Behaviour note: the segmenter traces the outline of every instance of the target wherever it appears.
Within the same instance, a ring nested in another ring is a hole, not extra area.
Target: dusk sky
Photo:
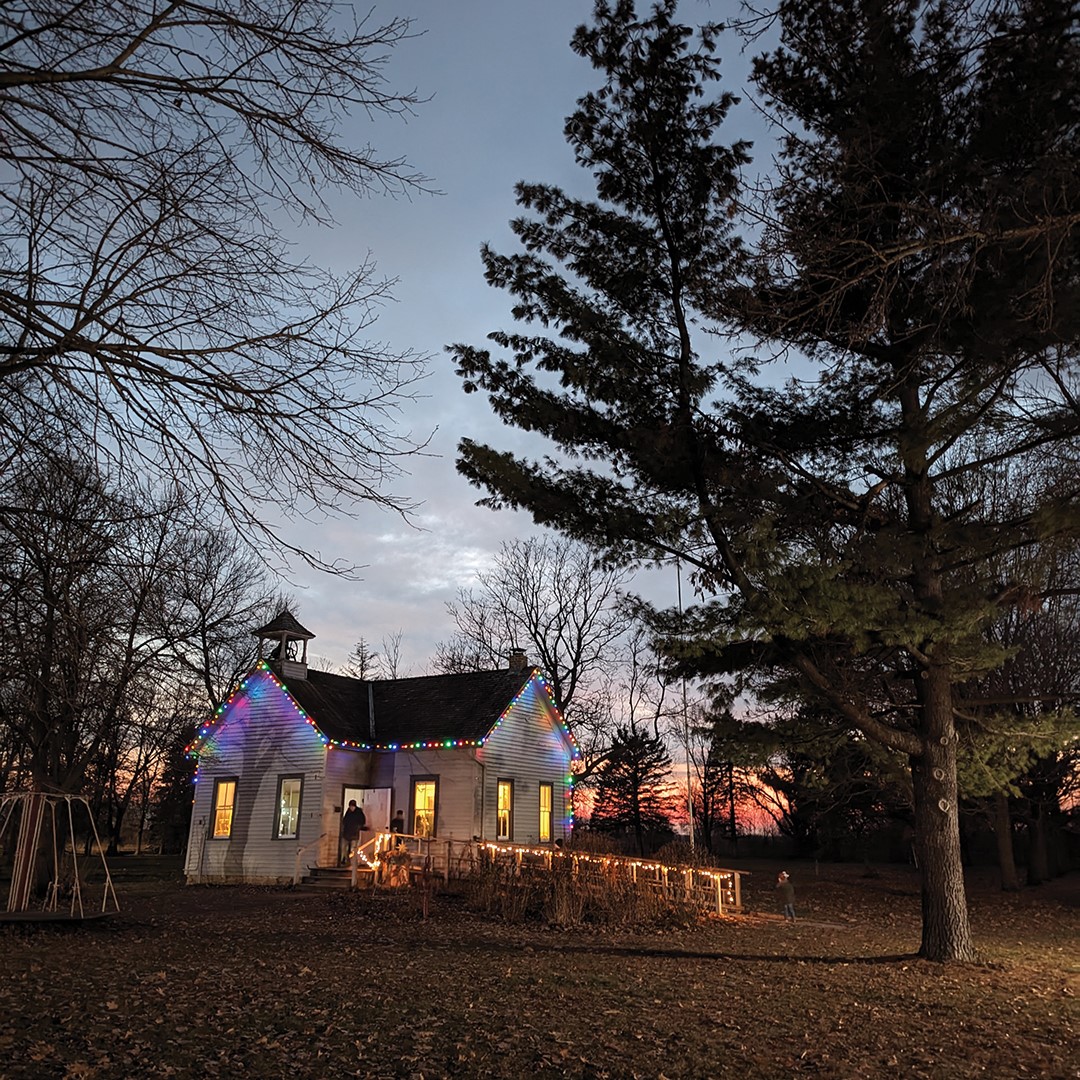
[[[470,587],[502,541],[536,533],[529,517],[475,507],[481,494],[455,472],[455,446],[463,434],[485,438],[506,449],[520,444],[520,436],[494,419],[482,394],[464,395],[444,347],[451,342],[482,344],[489,331],[509,326],[509,297],[485,284],[478,251],[483,242],[513,251],[508,223],[516,213],[512,188],[519,179],[552,182],[591,195],[588,175],[576,167],[562,135],[563,121],[580,95],[598,84],[598,75],[567,46],[574,27],[590,18],[592,0],[404,0],[376,6],[374,18],[408,13],[419,36],[398,46],[386,71],[392,87],[430,97],[407,123],[356,119],[354,142],[371,142],[382,156],[404,155],[442,194],[394,200],[379,197],[341,207],[337,228],[301,240],[313,260],[344,269],[370,249],[382,276],[398,279],[393,302],[382,310],[370,336],[398,351],[410,349],[430,356],[430,374],[402,416],[402,427],[421,437],[434,432],[426,458],[414,458],[393,491],[421,504],[412,528],[392,515],[361,507],[356,517],[314,523],[293,536],[323,557],[363,565],[359,580],[341,580],[294,564],[290,578],[300,620],[317,635],[311,651],[333,664],[341,664],[361,635],[378,651],[382,639],[402,629],[402,662],[409,675],[426,674],[436,643],[451,636],[454,628],[444,606],[461,587]],[[692,24],[736,14],[735,1],[682,0],[679,17]],[[725,142],[741,137],[762,141],[761,119],[745,99],[721,134]],[[724,52],[725,85],[741,91],[748,64],[735,39]],[[676,601],[672,571],[669,600]]]

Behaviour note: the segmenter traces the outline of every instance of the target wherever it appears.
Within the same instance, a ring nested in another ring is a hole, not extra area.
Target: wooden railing
[[[532,847],[505,843],[482,842],[477,845],[480,855],[491,862],[510,861],[520,870],[528,866],[567,869],[575,878],[596,883],[613,882],[629,883],[639,888],[656,892],[668,901],[722,914],[741,910],[741,871],[667,863],[629,856]]]
[[[359,848],[352,862],[352,882],[355,887],[357,874],[370,871],[372,884],[389,884],[391,877],[398,881],[399,875],[391,872],[403,868],[409,875],[426,872],[445,879],[466,877],[478,865],[474,842],[389,832],[379,832]]]
[[[298,846],[296,851],[293,882],[294,887],[299,884],[302,876],[301,861],[302,857],[307,850],[321,843],[327,834],[324,832],[317,838],[304,845]]]
[[[398,868],[407,867],[409,875],[427,873],[448,879],[468,877],[484,865],[507,865],[519,874],[530,870],[565,871],[586,883],[622,882],[655,892],[670,902],[721,914],[742,910],[741,885],[742,872],[730,869],[673,864],[633,857],[582,852],[556,847],[539,847],[482,841],[427,838],[409,834],[379,833],[363,847],[354,865],[354,882],[357,861],[361,870],[371,868],[373,885],[403,882]]]

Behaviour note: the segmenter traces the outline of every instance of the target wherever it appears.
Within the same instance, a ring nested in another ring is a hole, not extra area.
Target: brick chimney
[[[509,669],[513,671],[525,670],[529,666],[526,655],[523,649],[516,645],[511,647],[509,655]]]

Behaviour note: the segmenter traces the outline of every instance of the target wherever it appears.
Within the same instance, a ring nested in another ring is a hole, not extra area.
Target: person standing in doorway
[[[405,822],[402,809],[398,809],[395,816],[391,821],[389,827],[390,831],[395,837],[395,846],[399,846],[402,842],[401,837],[405,830]]]
[[[366,820],[363,811],[357,804],[355,799],[350,799],[342,820],[339,856],[342,863],[350,862],[357,849],[361,833],[366,827]]]

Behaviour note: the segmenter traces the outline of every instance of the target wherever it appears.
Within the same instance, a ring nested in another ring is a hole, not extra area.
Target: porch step
[[[321,890],[349,890],[351,882],[351,869],[347,867],[312,867],[306,876],[301,879],[301,883],[306,887]],[[358,868],[356,878],[358,887],[371,884],[371,875],[373,871],[369,868]]]

